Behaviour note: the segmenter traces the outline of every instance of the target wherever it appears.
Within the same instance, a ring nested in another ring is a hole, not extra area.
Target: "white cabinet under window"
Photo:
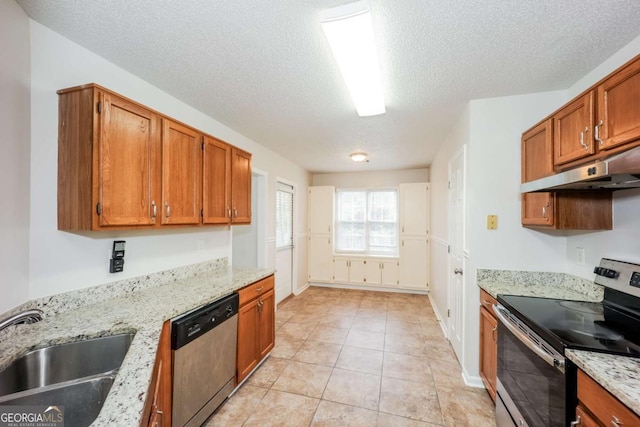
[[[352,284],[372,286],[379,286],[387,288],[397,288],[399,283],[399,260],[394,258],[346,257],[334,256],[333,282],[337,284]]]

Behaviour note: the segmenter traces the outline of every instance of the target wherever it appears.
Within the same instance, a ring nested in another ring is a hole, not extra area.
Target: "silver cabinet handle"
[[[454,270],[454,274],[458,274],[461,275],[463,274],[463,270],[459,268],[455,268]]]
[[[234,214],[237,219],[238,216],[238,212],[237,208],[234,208]]]
[[[570,424],[571,427],[581,426],[581,417],[579,416],[577,416],[575,421],[572,421]]]
[[[228,218],[231,218],[231,208],[227,208],[228,216]]]
[[[542,217],[546,219],[547,218],[546,211],[546,206],[542,206]]]
[[[590,130],[589,129],[588,127],[585,127],[584,132],[583,130],[580,134],[580,144],[584,149],[588,151],[589,148],[587,144],[586,145],[584,141],[585,133],[586,133]]]
[[[157,215],[157,206],[155,201],[152,201],[152,219],[155,220]]]
[[[594,133],[595,139],[601,146],[604,145],[604,141],[601,139],[600,138],[599,133],[599,129],[602,125],[603,127],[603,120],[599,120],[601,121],[594,127]]]
[[[166,217],[169,218],[171,214],[171,210],[170,205],[167,201],[165,204],[166,210]]]
[[[614,427],[619,427],[623,425],[623,421],[622,423],[615,415],[612,415],[611,421],[611,425]]]

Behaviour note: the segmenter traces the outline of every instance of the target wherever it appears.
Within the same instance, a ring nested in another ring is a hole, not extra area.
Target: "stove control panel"
[[[619,272],[615,270],[602,267],[595,267],[594,272],[597,275],[615,279],[619,277]]]
[[[640,288],[640,272],[633,272],[631,276],[629,284],[634,287]]]

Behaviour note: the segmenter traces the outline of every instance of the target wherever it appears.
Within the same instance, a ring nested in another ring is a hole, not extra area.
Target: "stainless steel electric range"
[[[595,268],[595,283],[605,286],[603,302],[585,302],[521,296],[498,295],[498,305],[492,307],[500,321],[498,328],[498,377],[497,384],[496,417],[498,427],[562,427],[569,426],[574,419],[577,402],[576,389],[577,367],[563,355],[566,349],[579,349],[640,358],[640,265],[602,258],[599,268]]]

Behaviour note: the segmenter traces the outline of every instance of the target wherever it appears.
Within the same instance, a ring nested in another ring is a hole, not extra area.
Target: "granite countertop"
[[[128,293],[117,297],[85,305],[54,315],[34,324],[18,326],[14,332],[4,335],[0,342],[0,371],[17,358],[31,350],[53,345],[127,332],[135,332],[135,336],[102,409],[92,426],[139,425],[151,377],[161,330],[164,321],[225,296],[247,285],[273,274],[273,270],[235,269],[225,266],[216,270],[205,272],[186,278],[179,278],[171,282]]]
[[[577,365],[581,369],[638,415],[640,417],[640,359],[594,352],[578,350],[566,350],[565,355]]]

